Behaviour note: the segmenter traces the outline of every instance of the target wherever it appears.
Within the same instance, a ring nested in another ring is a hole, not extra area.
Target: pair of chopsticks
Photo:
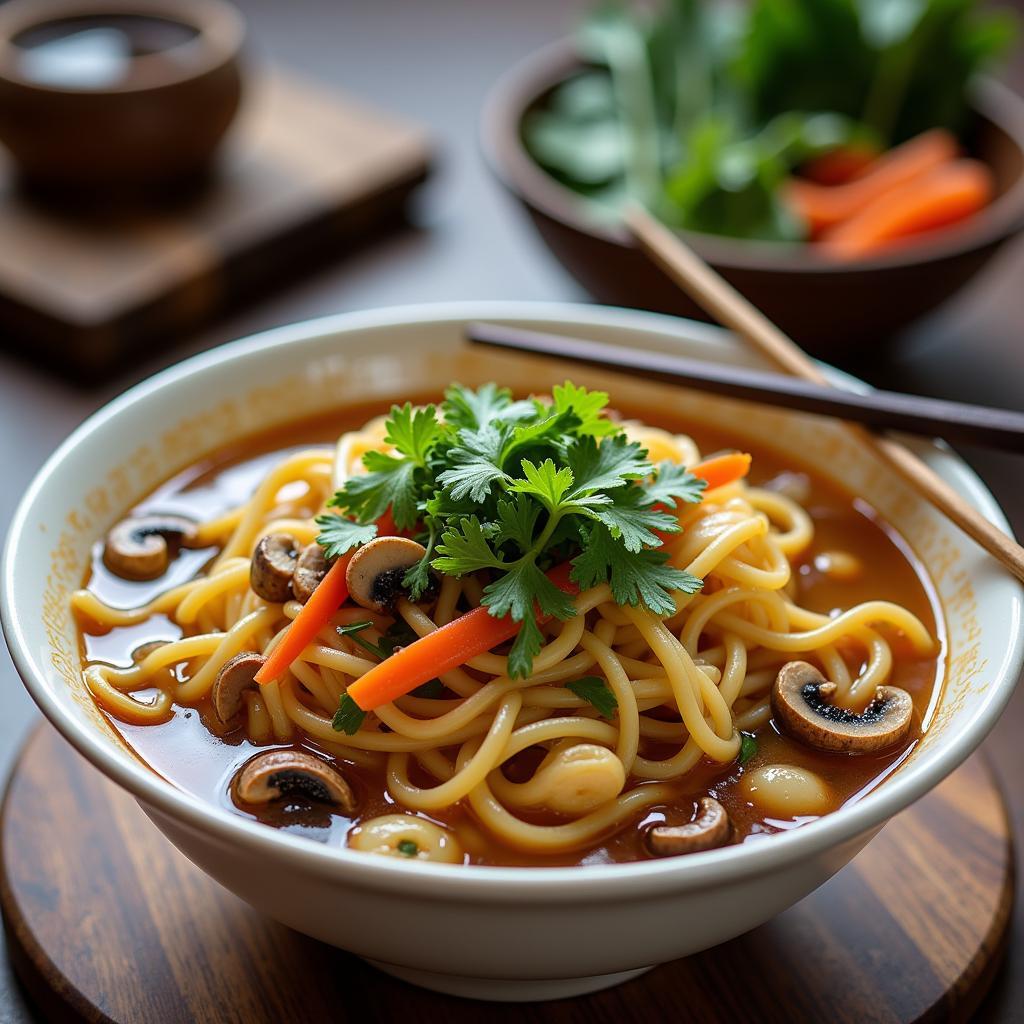
[[[818,414],[836,416],[863,426],[850,426],[879,457],[1017,577],[1024,581],[1024,548],[988,521],[919,458],[895,440],[864,428],[886,428],[1024,452],[1024,414],[884,391],[859,394],[832,387],[818,366],[789,338],[689,248],[680,237],[635,205],[626,212],[625,222],[643,248],[666,273],[711,315],[735,332],[792,377],[749,370],[498,325],[477,323],[467,326],[469,340],[489,346],[562,358],[595,366],[624,370],[645,378],[699,386],[703,391]]]

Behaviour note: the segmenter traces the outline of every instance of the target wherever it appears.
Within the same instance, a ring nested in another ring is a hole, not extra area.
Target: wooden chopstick
[[[1024,452],[1024,413],[878,390],[863,394],[825,386],[807,380],[677,356],[490,323],[470,323],[465,334],[471,341],[492,347],[554,357],[588,365],[628,371],[633,376],[666,382],[698,386],[704,392],[780,406],[799,411],[842,418],[876,428],[886,428],[954,441]]]
[[[795,376],[826,386],[828,382],[816,364],[786,335],[699,257],[679,236],[655,219],[644,209],[634,204],[625,211],[624,221],[642,248],[667,275],[717,320],[745,339],[779,366]],[[864,442],[873,448],[881,459],[1019,579],[1024,580],[1024,548],[986,519],[918,457],[894,440],[851,425]]]

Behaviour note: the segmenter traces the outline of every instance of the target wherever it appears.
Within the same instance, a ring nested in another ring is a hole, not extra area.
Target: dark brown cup
[[[817,255],[813,246],[743,241],[705,234],[685,233],[686,240],[739,290],[812,354],[837,362],[881,343],[966,285],[1006,240],[1024,227],[1024,101],[992,79],[981,80],[972,101],[976,117],[969,149],[993,169],[997,190],[995,202],[966,223],[905,244],[882,256],[838,264]],[[482,144],[493,173],[524,206],[550,249],[582,285],[601,302],[705,319],[706,315],[632,243],[625,230],[596,221],[585,200],[551,176],[535,162],[522,143],[522,121],[529,111],[541,105],[556,86],[583,67],[569,42],[559,42],[520,62],[497,83],[486,103],[482,123]]]
[[[68,194],[144,189],[195,176],[206,167],[237,112],[241,95],[239,56],[244,37],[244,21],[236,9],[220,0],[20,0],[0,5],[0,140],[10,151],[22,176],[32,184]],[[99,17],[154,19],[190,30],[191,37],[165,50],[127,57],[124,76],[111,85],[46,84],[26,73],[25,49],[15,40],[56,23]]]

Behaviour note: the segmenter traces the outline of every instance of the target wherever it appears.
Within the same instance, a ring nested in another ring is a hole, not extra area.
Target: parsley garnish
[[[413,857],[418,854],[419,848],[416,842],[408,839],[402,839],[397,844],[397,850],[402,854],[409,857]]]
[[[361,636],[361,632],[374,625],[373,621],[362,621],[337,627],[338,635],[349,637],[361,647],[382,661],[393,653],[393,648],[386,649],[381,645],[375,644]]]
[[[361,728],[367,713],[361,709],[347,693],[342,695],[339,706],[332,719],[332,727],[335,731],[343,732],[347,735],[354,735]]]
[[[643,604],[658,615],[673,612],[675,592],[694,593],[703,585],[699,579],[670,565],[661,547],[663,535],[678,532],[674,503],[700,501],[704,483],[673,463],[651,464],[643,447],[628,440],[622,428],[606,416],[608,394],[567,383],[554,388],[550,400],[513,400],[511,392],[489,383],[476,391],[453,384],[440,408],[394,407],[386,423],[389,452],[370,451],[363,458],[366,474],[352,476],[328,503],[342,514],[320,516],[320,542],[332,558],[377,535],[374,523],[390,506],[398,529],[415,530],[428,552],[402,581],[415,601],[429,588],[431,571],[458,576],[483,570],[491,576],[482,601],[497,618],[506,615],[524,623],[509,651],[509,673],[515,677],[528,676],[543,639],[534,611],[562,620],[575,614],[572,599],[547,579],[545,571],[558,561],[572,560],[571,578],[583,589],[607,581],[618,604]]]
[[[758,746],[756,738],[752,733],[741,732],[741,745],[738,760],[740,766],[745,765],[757,752]]]
[[[603,678],[595,676],[589,676],[564,684],[567,688],[579,697],[593,705],[602,717],[611,718],[618,708],[617,699]]]

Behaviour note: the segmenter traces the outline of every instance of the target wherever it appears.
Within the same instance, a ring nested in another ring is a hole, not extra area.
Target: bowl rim
[[[1024,659],[1024,587],[1009,577],[996,579],[1008,587],[1006,652],[988,675],[996,697],[962,729],[920,763],[910,764],[858,802],[807,825],[772,837],[771,843],[745,844],[686,857],[633,863],[555,867],[512,867],[449,865],[371,857],[340,847],[329,847],[261,825],[183,791],[132,756],[125,744],[115,753],[117,740],[67,712],[68,702],[51,693],[44,679],[47,671],[29,645],[17,604],[18,590],[14,576],[15,552],[33,520],[33,509],[45,485],[75,456],[77,445],[156,392],[180,388],[208,370],[282,348],[315,344],[348,333],[370,329],[450,324],[489,319],[529,324],[540,322],[575,330],[611,328],[698,341],[722,341],[723,329],[657,313],[572,303],[477,300],[412,305],[338,314],[274,328],[191,357],[140,382],[88,417],[50,456],[31,482],[10,523],[0,576],[0,619],[16,668],[34,701],[63,736],[104,774],[136,797],[145,808],[210,841],[250,847],[295,869],[327,879],[444,902],[471,902],[479,898],[508,903],[534,898],[549,904],[570,904],[593,898],[655,895],[669,885],[682,889],[753,877],[823,852],[875,829],[943,779],[972,753],[997,720],[1014,690]],[[1009,529],[999,505],[968,465],[938,443],[932,450],[957,477],[968,499],[999,527]]]
[[[910,241],[887,253],[840,262],[822,259],[805,243],[740,240],[704,232],[679,231],[682,237],[715,266],[732,270],[765,273],[796,273],[825,276],[924,266],[994,246],[1024,228],[1024,98],[994,78],[982,74],[972,87],[971,106],[985,119],[1007,135],[1022,156],[1022,172],[1006,191],[966,224],[943,229],[932,238]],[[519,201],[557,224],[592,239],[627,249],[638,248],[625,228],[597,222],[589,211],[590,203],[541,168],[522,143],[520,128],[525,112],[545,93],[584,66],[568,36],[540,48],[513,65],[498,78],[486,95],[479,123],[479,139],[484,158],[495,177]]]
[[[44,11],[35,0],[9,0],[0,7],[0,81],[7,86],[30,92],[64,97],[73,102],[81,98],[111,97],[157,91],[197,80],[237,60],[244,42],[247,26],[241,12],[225,0],[53,0]],[[168,49],[188,47],[197,53],[194,61],[177,63],[162,59],[167,50],[131,57],[126,77],[119,82],[95,87],[72,87],[38,81],[21,73],[19,66],[17,36],[33,28],[76,18],[105,16],[134,16],[174,22],[195,30],[197,35]]]

